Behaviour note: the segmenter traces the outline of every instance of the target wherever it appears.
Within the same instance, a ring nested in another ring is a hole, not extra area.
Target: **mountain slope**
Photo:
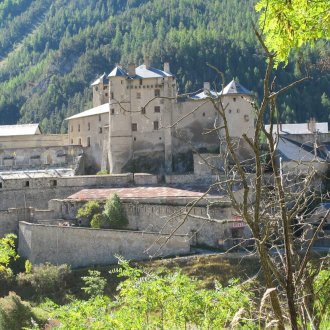
[[[215,81],[219,86],[219,78],[215,71],[206,64],[209,63],[224,71],[227,81],[237,76],[242,84],[258,93],[261,92],[264,67],[264,59],[253,33],[251,21],[255,21],[254,1],[225,0],[221,1],[183,0],[96,0],[92,2],[88,0],[6,0],[0,7],[0,17],[4,18],[0,25],[0,123],[31,122],[41,122],[45,132],[57,132],[66,130],[64,118],[90,106],[91,94],[90,83],[100,74],[110,71],[115,64],[120,63],[126,66],[129,62],[142,63],[144,56],[148,56],[152,61],[153,66],[160,67],[165,60],[171,62],[171,71],[176,74],[181,92],[191,91],[199,89],[204,81]],[[321,76],[317,70],[313,69],[316,79],[306,84],[280,100],[280,108],[283,113],[282,120],[304,121],[312,117],[327,121],[330,111],[327,101],[330,96],[329,88],[330,74]],[[289,64],[284,70],[279,71],[277,81],[280,86],[299,76],[299,68]],[[306,56],[310,61],[317,62],[319,50],[329,51],[329,45],[321,45]]]

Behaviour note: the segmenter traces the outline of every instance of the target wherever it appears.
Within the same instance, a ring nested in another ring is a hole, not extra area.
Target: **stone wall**
[[[117,261],[115,255],[121,255],[126,259],[143,260],[152,257],[180,255],[189,253],[190,247],[188,239],[184,236],[172,236],[166,244],[167,236],[149,232],[143,232],[93,229],[72,227],[63,227],[33,224],[25,222],[20,222],[19,227],[19,242],[18,251],[19,255],[28,259],[34,264],[38,264],[48,262],[55,264],[61,264],[65,263],[70,264],[73,268],[115,263]]]
[[[207,208],[205,201],[196,206],[191,209],[189,215],[186,215],[188,208],[186,205],[193,200],[185,198],[171,201],[170,199],[158,200],[155,199],[136,201],[122,199],[124,210],[127,216],[129,222],[127,229],[142,231],[150,231],[168,235],[173,233],[183,235],[188,235],[192,245],[205,245],[215,247],[223,247],[223,243],[226,238],[230,238],[228,234],[233,226],[233,222],[223,223],[223,220],[232,220],[232,210],[228,201],[213,207]],[[79,200],[53,200],[49,202],[49,208],[54,211],[58,218],[69,220],[75,219],[78,209],[86,202]]]
[[[31,210],[27,209],[21,208],[23,209],[9,209],[4,211],[0,211],[0,238],[10,233],[18,234],[18,225],[19,221],[29,221],[31,220],[30,211]]]

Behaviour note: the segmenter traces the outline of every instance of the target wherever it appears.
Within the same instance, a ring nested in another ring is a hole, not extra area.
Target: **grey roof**
[[[155,78],[160,78],[173,76],[172,74],[155,68],[149,67],[143,64],[135,68],[135,74],[133,75],[129,75],[127,71],[123,68],[119,66],[117,66],[112,70],[108,76],[109,77],[119,77],[117,76],[125,77],[129,77],[134,79]]]
[[[104,74],[101,76],[92,83],[91,86],[99,85],[101,83],[106,84],[107,82],[107,77],[106,73],[102,73]]]
[[[125,69],[119,66],[116,66],[110,73],[108,76],[108,77],[123,76],[125,77],[128,76],[128,75]]]
[[[273,133],[279,133],[280,135],[291,134],[310,134],[315,133],[312,131],[316,131],[320,133],[328,133],[328,125],[327,121],[322,123],[315,123],[313,130],[309,129],[309,127],[308,123],[290,124],[274,124],[273,127]],[[265,128],[268,133],[270,129],[270,125],[265,125]]]
[[[146,67],[144,64],[139,66],[135,69],[136,74],[134,78],[156,78],[169,77],[173,76],[173,75],[164,71],[150,67]]]
[[[254,94],[238,82],[233,79],[223,90],[224,91],[219,93],[220,95],[223,94],[223,95],[230,94],[247,94],[249,95]]]
[[[77,119],[78,118],[91,116],[105,113],[109,112],[109,103],[106,103],[88,110],[82,112],[67,118],[65,120]]]
[[[209,90],[205,90],[191,97],[191,99],[197,100],[209,98],[211,97],[212,98],[217,98],[219,96],[216,92],[212,90],[208,91]]]
[[[34,124],[28,124],[8,125],[0,125],[0,136],[16,136],[33,135],[37,135],[41,134],[41,131],[38,123]]]

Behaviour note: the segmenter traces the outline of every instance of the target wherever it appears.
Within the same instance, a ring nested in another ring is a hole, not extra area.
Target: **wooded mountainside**
[[[0,124],[40,122],[44,132],[60,133],[66,131],[64,118],[87,109],[91,106],[91,82],[104,72],[108,73],[118,63],[125,66],[130,62],[141,64],[145,55],[149,57],[154,67],[161,67],[164,61],[170,62],[171,70],[177,77],[180,93],[201,89],[203,81],[209,81],[220,89],[220,80],[218,74],[206,64],[208,63],[225,72],[226,83],[234,77],[250,90],[261,94],[265,63],[261,48],[254,35],[252,24],[257,18],[254,8],[255,0],[112,0],[5,0],[0,3]],[[283,122],[304,122],[313,116],[319,121],[330,121],[330,73],[322,71],[318,65],[320,59],[330,53],[330,45],[320,41],[313,50],[304,50],[304,58],[312,65],[311,72],[313,79],[281,98],[279,102]],[[300,71],[304,66],[300,60],[277,71],[277,87],[282,86],[299,77]]]

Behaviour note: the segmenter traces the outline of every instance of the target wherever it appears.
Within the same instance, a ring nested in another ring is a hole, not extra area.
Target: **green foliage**
[[[292,50],[297,51],[306,45],[314,45],[317,40],[324,39],[330,40],[330,27],[329,0],[310,1],[306,0],[293,0],[289,1],[283,0],[260,0],[256,6],[256,10],[261,12],[259,20],[259,27],[266,34],[265,43],[269,49],[276,54],[276,64],[281,62],[288,63],[290,53]]]
[[[327,324],[328,326],[330,323],[330,306],[329,302],[330,292],[330,271],[329,269],[325,269],[320,271],[314,282],[314,292],[316,297],[315,306],[318,316],[320,316],[323,325]]]
[[[23,302],[19,296],[14,292],[10,292],[8,296],[0,299],[0,329],[13,330],[20,330],[24,328],[24,327],[28,327],[33,326],[33,314],[32,309],[29,303]]]
[[[17,259],[19,257],[18,256],[15,250],[15,243],[16,235],[12,234],[8,234],[4,236],[6,237],[0,239],[0,276],[3,277],[8,277],[12,276],[12,271],[9,267],[10,262]]]
[[[90,222],[94,215],[100,213],[101,209],[100,205],[98,202],[94,201],[89,201],[86,203],[80,208],[79,209],[76,216],[77,216],[78,219],[87,219],[89,223]]]
[[[33,267],[32,263],[28,260],[26,260],[25,263],[25,273],[29,273],[28,274],[32,272]]]
[[[107,170],[101,170],[97,172],[96,175],[105,175],[109,174],[109,171]]]
[[[109,228],[116,229],[120,229],[124,227],[128,224],[128,220],[124,212],[119,196],[116,194],[114,194],[106,201],[103,213],[104,215],[107,219],[109,223]]]
[[[82,287],[82,290],[88,294],[90,298],[94,298],[98,296],[102,296],[103,295],[106,284],[106,279],[102,277],[100,272],[95,270],[88,270],[89,276],[87,276],[81,277],[85,284],[85,287]]]
[[[95,214],[92,218],[91,223],[90,221],[90,225],[92,228],[99,229],[108,229],[110,228],[110,224],[107,217],[102,213],[98,213],[100,214]]]
[[[59,329],[81,329],[85,328],[92,329],[185,329],[189,328],[206,329],[217,329],[230,328],[240,312],[239,324],[240,329],[253,329],[253,323],[247,320],[250,316],[251,296],[248,289],[236,283],[226,287],[217,286],[216,290],[205,290],[200,288],[199,281],[192,279],[178,271],[171,273],[146,273],[140,269],[132,268],[126,260],[120,260],[119,276],[126,278],[119,287],[119,294],[115,301],[111,302],[108,298],[99,296],[86,302],[77,301],[62,307],[56,307],[51,314],[62,323]]]
[[[17,276],[17,281],[20,287],[28,286],[33,288],[35,294],[38,299],[45,297],[55,297],[59,295],[63,292],[66,287],[66,283],[71,273],[70,267],[65,264],[58,266],[53,265],[49,263],[35,266],[30,273],[19,273]]]

